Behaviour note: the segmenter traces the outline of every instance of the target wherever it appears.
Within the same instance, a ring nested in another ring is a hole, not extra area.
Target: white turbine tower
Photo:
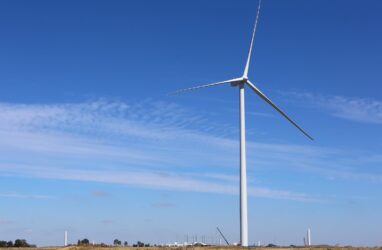
[[[246,63],[243,74],[241,77],[223,81],[197,86],[176,91],[170,94],[177,94],[202,88],[225,84],[229,84],[234,87],[239,87],[240,127],[240,238],[242,246],[248,246],[248,228],[247,205],[247,187],[246,164],[246,150],[245,127],[245,111],[244,88],[246,85],[251,89],[262,99],[270,105],[307,137],[312,140],[314,139],[299,126],[283,111],[278,107],[248,79],[248,74],[256,29],[259,18],[261,0],[259,0],[255,22]]]
[[[66,230],[64,233],[64,246],[67,246],[69,244],[67,242],[69,241],[66,239],[68,239],[67,235],[68,237],[67,232]]]

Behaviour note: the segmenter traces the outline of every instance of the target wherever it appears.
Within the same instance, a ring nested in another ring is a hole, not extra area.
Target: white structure
[[[65,231],[64,234],[64,246],[65,246],[69,245],[67,243],[67,238],[68,240],[67,235],[67,231]]]
[[[240,241],[241,245],[247,247],[248,245],[248,225],[247,202],[247,187],[246,164],[246,149],[245,126],[245,110],[244,87],[246,86],[253,90],[257,95],[271,106],[290,122],[306,136],[313,141],[313,138],[309,135],[290,118],[279,108],[248,79],[248,74],[252,50],[255,34],[259,16],[261,0],[259,0],[255,22],[246,63],[243,74],[241,77],[223,81],[184,89],[171,93],[174,94],[178,94],[184,92],[217,85],[230,84],[231,86],[239,88],[239,97],[240,119]]]
[[[307,233],[307,245],[310,246],[311,246],[311,235],[310,228],[308,228]]]

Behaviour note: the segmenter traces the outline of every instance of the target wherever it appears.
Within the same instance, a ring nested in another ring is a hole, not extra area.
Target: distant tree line
[[[83,246],[90,245],[90,241],[89,240],[85,238],[86,239],[79,240],[77,241],[77,245],[79,246]],[[113,245],[116,246],[122,246],[122,241],[118,240],[120,239],[116,239],[113,241]],[[97,243],[99,244],[95,244],[95,245],[103,247],[104,246],[111,246],[103,243]],[[146,245],[139,241],[138,242],[136,246],[148,246],[146,243]],[[124,241],[123,244],[123,246],[129,246],[128,242],[126,241]]]
[[[80,245],[78,246],[83,245],[89,245],[90,243],[90,241],[89,240],[85,238],[86,239],[79,240],[77,241],[77,245]]]
[[[129,243],[126,241],[125,240],[122,244],[122,241],[118,239],[114,239],[113,244],[113,245],[117,247],[120,246],[129,246]],[[79,240],[77,241],[77,245],[80,246],[85,246],[90,245],[90,241],[89,240],[85,238],[86,239]],[[150,247],[150,244],[146,244],[140,241],[136,242],[138,243],[131,245],[134,247]],[[104,247],[111,246],[103,243],[99,243],[94,245]]]
[[[140,241],[138,241],[137,244],[133,244],[133,247],[150,247],[150,244],[146,244]]]
[[[277,245],[271,243],[266,246],[267,247],[271,247],[272,248],[277,247]]]
[[[28,243],[25,239],[17,239],[13,242],[14,241],[0,241],[0,248],[19,247],[36,247],[36,245],[32,245]]]

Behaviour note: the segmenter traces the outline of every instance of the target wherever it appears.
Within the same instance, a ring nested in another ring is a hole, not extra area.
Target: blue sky
[[[257,1],[199,1],[0,1],[0,236],[6,240],[22,238],[39,245],[58,245],[63,243],[64,229],[69,231],[69,243],[85,237],[96,242],[111,243],[114,237],[134,243],[138,240],[154,243],[184,241],[186,236],[204,236],[210,241],[218,239],[215,227],[219,226],[231,242],[239,241],[238,153],[238,90],[228,86],[221,86],[178,96],[166,96],[168,92],[181,88],[238,77],[243,71],[256,9]],[[250,91],[246,91],[249,204],[249,243],[301,244],[307,228],[311,227],[313,244],[381,245],[382,203],[382,94],[380,70],[382,66],[381,2],[376,0],[360,1],[345,0],[287,1],[264,0],[254,46],[254,55],[249,74],[253,82],[315,138],[314,143],[308,140]]]

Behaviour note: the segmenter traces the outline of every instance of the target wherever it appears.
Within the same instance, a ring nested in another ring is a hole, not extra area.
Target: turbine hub
[[[247,79],[248,78],[242,77],[238,78],[234,79],[236,80],[231,81],[231,83],[230,83],[232,87],[240,86],[242,84],[246,83]]]

